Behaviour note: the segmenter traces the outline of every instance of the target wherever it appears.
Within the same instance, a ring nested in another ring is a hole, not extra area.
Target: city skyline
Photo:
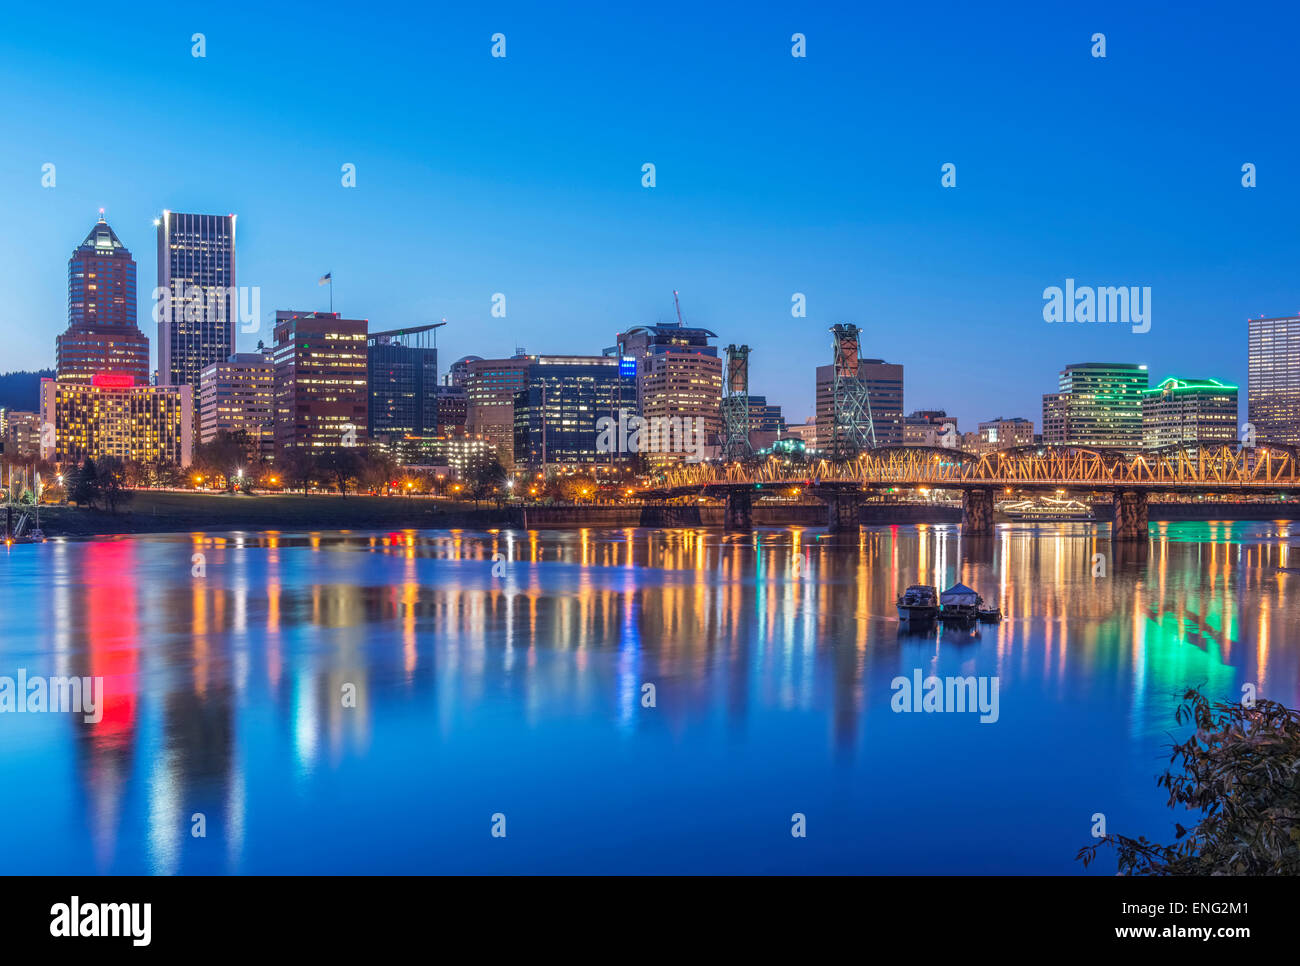
[[[147,5],[121,18],[54,25],[16,12],[27,37],[21,50],[1,40],[0,78],[19,90],[39,82],[43,104],[5,103],[0,118],[28,150],[0,165],[0,197],[15,227],[0,244],[6,370],[46,368],[63,325],[66,250],[101,206],[128,249],[142,251],[162,209],[239,214],[239,282],[262,288],[260,332],[238,334],[240,352],[268,338],[277,307],[327,308],[319,275],[333,272],[337,311],[388,328],[448,319],[438,343],[442,358],[598,352],[629,326],[673,320],[672,289],[680,290],[686,321],[752,346],[751,385],[797,423],[813,415],[815,367],[830,362],[829,325],[846,320],[863,327],[862,355],[907,367],[905,410],[946,409],[968,429],[997,415],[1034,418],[1061,365],[1098,358],[1146,364],[1154,376],[1208,377],[1246,386],[1246,318],[1291,315],[1300,299],[1286,281],[1297,250],[1285,228],[1295,210],[1280,54],[1283,33],[1224,22],[1212,36],[1216,57],[1200,57],[1209,35],[1112,8],[1085,16],[1029,12],[1015,30],[981,42],[977,13],[940,7],[940,16],[757,12],[742,25],[696,11],[632,30],[616,13],[553,14],[505,10],[492,18],[416,13],[410,40],[384,39],[400,55],[430,44],[437,55],[418,58],[428,81],[458,95],[413,100],[414,61],[383,55],[373,28],[350,31],[347,52],[369,68],[338,88],[250,69],[291,27],[297,43],[325,43],[335,28],[276,13],[262,31],[239,30],[239,16],[208,28],[206,58],[190,56],[193,30]],[[1068,278],[1083,284],[1151,286],[1152,328],[1044,323],[1042,291]],[[105,110],[117,147],[92,163],[49,113],[75,121],[86,109],[72,99],[101,71],[117,94]],[[149,335],[154,266],[141,260],[137,324]],[[191,134],[158,151],[148,132],[169,117]],[[1235,97],[1237,62],[1250,56],[1252,96]],[[1111,39],[1106,59],[1089,56],[1090,34],[1104,28]],[[491,58],[489,36],[499,29],[509,37],[509,57]],[[641,75],[667,49],[681,69]],[[808,35],[808,58],[789,56],[793,31]],[[608,91],[581,83],[589,68],[609,75]],[[941,164],[957,165],[957,188],[941,188]],[[1242,164],[1258,166],[1258,188],[1242,188]],[[216,131],[234,132],[226,152],[208,150]],[[357,188],[341,187],[340,166],[355,163]],[[41,188],[42,164],[56,164],[57,186]],[[789,315],[794,293],[807,296],[807,317]],[[656,164],[657,187],[640,186],[645,162]],[[506,319],[491,316],[496,292],[508,296]],[[972,346],[998,363],[971,367]],[[910,63],[918,49],[931,53],[923,70]],[[449,146],[437,134],[441,127],[461,132]],[[1212,125],[1221,138],[1211,145],[1198,132]],[[160,55],[135,63],[138,44]],[[581,127],[577,116],[618,120]],[[1195,56],[1197,76],[1179,69]],[[219,109],[235,97],[237,117]]]

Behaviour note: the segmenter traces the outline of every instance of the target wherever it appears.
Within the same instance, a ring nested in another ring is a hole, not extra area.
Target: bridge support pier
[[[1148,501],[1146,492],[1127,490],[1115,492],[1114,496],[1112,532],[1111,536],[1112,542],[1146,542],[1148,538]]]
[[[990,536],[993,532],[994,503],[992,489],[968,489],[963,491],[962,501],[963,505],[962,530],[963,536]]]
[[[727,491],[725,508],[724,525],[725,530],[753,530],[752,491],[748,489],[733,488]]]
[[[835,492],[820,497],[826,502],[828,510],[828,533],[857,532],[860,525],[860,509],[862,498],[859,493]]]

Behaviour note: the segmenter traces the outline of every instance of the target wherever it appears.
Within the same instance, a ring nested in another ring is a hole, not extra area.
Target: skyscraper
[[[190,385],[198,398],[202,370],[214,362],[222,362],[235,352],[235,327],[239,309],[235,264],[235,215],[205,215],[164,211],[157,223],[158,259],[158,368],[160,385]]]
[[[1145,447],[1153,449],[1194,446],[1201,444],[1231,444],[1237,440],[1238,388],[1212,379],[1182,379],[1170,378],[1143,393],[1143,426]]]
[[[275,435],[277,456],[287,450],[319,451],[359,445],[365,441],[368,422],[367,357],[367,320],[343,320],[338,313],[278,311],[274,331],[275,397]]]
[[[1085,363],[1069,365],[1059,373],[1058,392],[1043,395],[1043,442],[1047,445],[1091,447],[1138,448],[1143,447],[1143,391],[1148,389],[1149,379],[1146,365],[1121,363]]]
[[[678,322],[635,326],[617,335],[617,346],[611,351],[617,355],[627,374],[635,376],[637,412],[648,420],[701,420],[706,440],[713,446],[722,431],[722,410],[723,361],[709,340],[718,338],[713,331]],[[648,457],[651,463],[679,462],[685,459],[685,454],[676,452],[651,452]]]
[[[1249,319],[1248,356],[1248,421],[1253,427],[1256,441],[1300,445],[1300,317],[1293,317]]]
[[[408,435],[435,435],[438,421],[437,368],[437,348],[427,343],[428,335],[446,323],[434,323],[403,329],[370,333],[367,345],[368,381],[370,395],[368,408],[369,434],[371,439]]]
[[[131,254],[106,222],[101,211],[99,220],[69,260],[68,329],[56,338],[56,377],[60,382],[89,385],[97,372],[131,377],[134,384],[145,385],[149,382],[149,349],[147,337],[137,327],[137,297],[136,264]]]
[[[631,414],[636,390],[632,374],[625,371],[616,357],[603,356],[533,356],[524,374],[525,386],[516,393],[513,408],[515,439],[513,450],[515,465],[533,470],[556,466],[606,468],[630,462],[634,454],[629,450],[619,450],[616,431],[606,432],[610,444],[601,450],[599,428],[602,417],[617,425],[620,407]]]
[[[509,359],[492,359],[470,358],[464,384],[467,402],[466,430],[469,434],[482,436],[489,440],[496,449],[499,460],[506,469],[513,468],[515,435],[513,406],[516,392],[525,387],[531,358],[519,350],[516,356]]]

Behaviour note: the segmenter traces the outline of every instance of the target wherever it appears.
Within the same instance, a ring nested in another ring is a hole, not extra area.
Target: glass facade
[[[1300,317],[1249,319],[1248,354],[1248,421],[1253,427],[1256,443],[1272,442],[1300,446]]]
[[[535,357],[525,372],[526,387],[516,393],[514,401],[515,465],[536,469],[558,466],[620,466],[629,463],[634,453],[617,451],[617,445],[602,453],[598,447],[599,420],[606,416],[616,428],[621,408],[628,415],[635,413],[636,385],[634,376],[624,374],[618,358],[611,356],[584,357]],[[606,435],[617,441],[617,430]]]
[[[1067,366],[1059,375],[1058,392],[1043,395],[1043,444],[1048,445],[1105,448],[1141,448],[1143,444],[1143,392],[1149,388],[1149,376],[1145,365],[1118,363],[1086,363]]]
[[[159,383],[165,385],[189,384],[198,394],[203,368],[226,359],[235,351],[235,328],[239,310],[235,266],[235,215],[205,215],[164,211],[158,223],[158,287],[166,293],[157,308],[159,369]]]

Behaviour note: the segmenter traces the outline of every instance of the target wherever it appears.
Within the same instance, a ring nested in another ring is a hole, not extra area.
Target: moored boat
[[[938,596],[935,587],[926,585],[910,585],[904,593],[897,598],[896,604],[900,620],[916,622],[933,620],[938,616],[939,610]]]
[[[946,621],[968,621],[977,619],[979,606],[982,602],[982,598],[972,589],[959,582],[940,595],[940,617]]]
[[[1095,522],[1095,515],[1088,504],[1072,499],[1059,499],[1052,497],[1042,497],[1037,499],[1028,499],[1016,501],[1007,501],[998,505],[997,509],[1010,519],[1017,522]]]

